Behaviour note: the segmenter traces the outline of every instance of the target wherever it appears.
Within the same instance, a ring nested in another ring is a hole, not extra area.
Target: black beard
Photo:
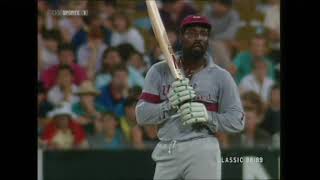
[[[184,59],[188,60],[186,59],[194,60],[198,59],[202,59],[205,53],[205,51],[201,50],[195,50],[191,48],[189,49],[187,49],[183,50],[184,58]]]
[[[199,50],[191,50],[190,56],[194,59],[199,59],[203,57],[205,53],[205,51]]]

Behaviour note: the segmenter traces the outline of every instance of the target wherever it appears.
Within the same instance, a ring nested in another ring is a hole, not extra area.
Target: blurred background
[[[163,57],[153,33],[144,0],[38,0],[38,36],[38,145],[41,175],[40,179],[115,179],[131,177],[137,179],[151,179],[154,171],[154,164],[151,159],[151,153],[158,140],[156,126],[140,126],[136,124],[135,107],[142,90],[146,73],[151,66]],[[279,174],[280,120],[280,0],[157,0],[158,7],[172,45],[177,52],[180,48],[179,27],[180,21],[189,14],[201,14],[208,17],[213,26],[210,42],[209,52],[217,64],[231,73],[238,86],[246,116],[246,126],[243,132],[238,134],[217,134],[222,150],[222,156],[255,156],[264,158],[261,168],[248,168],[241,164],[223,164],[222,178],[226,179],[235,177],[252,178],[277,178]],[[60,10],[85,10],[89,14],[82,16],[63,16]]]

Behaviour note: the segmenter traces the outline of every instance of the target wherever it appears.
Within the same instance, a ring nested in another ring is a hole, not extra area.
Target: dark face
[[[75,57],[74,58],[74,53],[72,51],[68,50],[64,50],[60,52],[59,55],[59,59],[61,64],[71,65],[72,64]]]
[[[255,38],[251,40],[251,50],[252,54],[256,57],[262,57],[266,54],[267,50],[267,46],[266,41],[264,38]]]
[[[118,65],[122,62],[120,54],[116,51],[112,51],[108,53],[103,61],[103,67],[107,70],[113,69],[114,67]]]
[[[90,105],[94,104],[95,96],[92,94],[88,94],[90,93],[81,95],[80,100],[80,102],[84,104],[85,105]]]
[[[72,73],[68,70],[67,69],[63,69],[58,72],[57,80],[57,84],[61,87],[65,87],[71,85],[73,82],[73,77]]]
[[[114,25],[116,30],[119,32],[125,32],[128,28],[128,24],[125,18],[123,17],[116,17],[114,21]]]
[[[144,62],[142,58],[139,54],[132,54],[129,58],[129,59],[128,63],[137,69],[143,68],[144,66]]]
[[[124,89],[128,87],[128,73],[125,71],[120,70],[116,72],[115,71],[112,81],[112,85],[118,89]]]
[[[191,26],[193,27],[188,27],[184,32],[181,37],[182,45],[183,52],[190,55],[196,58],[199,58],[203,56],[207,50],[208,46],[209,38],[209,31],[207,28],[199,26]]]
[[[52,51],[55,52],[58,50],[58,41],[54,39],[45,39],[44,43],[45,43],[46,48],[47,48]]]
[[[69,124],[70,117],[67,115],[60,115],[56,117],[54,118],[56,119],[54,119],[56,123],[57,128],[61,129],[65,129],[68,128]]]
[[[111,116],[107,115],[104,118],[103,116],[102,123],[102,127],[104,132],[107,132],[111,134],[114,134],[116,130],[117,124],[117,122],[115,118]]]

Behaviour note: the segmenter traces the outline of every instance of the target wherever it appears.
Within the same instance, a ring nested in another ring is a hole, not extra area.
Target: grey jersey
[[[171,85],[175,80],[171,73],[166,61],[159,62],[153,65],[149,70],[146,76],[143,90],[136,108],[137,124],[144,125],[152,124],[159,126],[158,136],[161,141],[167,141],[176,140],[181,141],[201,137],[211,136],[210,133],[214,133],[218,131],[234,133],[241,131],[244,127],[244,114],[239,95],[238,89],[230,73],[216,65],[208,54],[206,54],[207,66],[200,71],[194,74],[190,80],[190,85],[193,86],[197,96],[195,101],[204,103],[208,111],[209,121],[206,125],[208,127],[196,132],[191,126],[183,126],[180,118],[180,114],[176,111],[171,109],[167,97]],[[178,53],[176,58],[180,58],[180,53]]]

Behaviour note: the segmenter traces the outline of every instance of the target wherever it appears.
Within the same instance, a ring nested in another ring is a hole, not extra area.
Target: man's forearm
[[[220,114],[215,112],[209,112],[208,114],[209,118],[209,122],[208,124],[210,129],[214,131],[215,132],[220,131],[218,132],[237,133],[243,130],[244,126],[244,119],[243,121],[244,116],[242,112],[234,110],[234,111],[224,113]]]
[[[136,113],[137,121],[139,125],[155,125],[160,124],[167,120],[169,117],[168,113],[170,109],[170,107],[168,103],[168,101],[165,101],[157,104],[155,103],[151,103],[141,100],[140,100],[137,105],[136,108]]]

